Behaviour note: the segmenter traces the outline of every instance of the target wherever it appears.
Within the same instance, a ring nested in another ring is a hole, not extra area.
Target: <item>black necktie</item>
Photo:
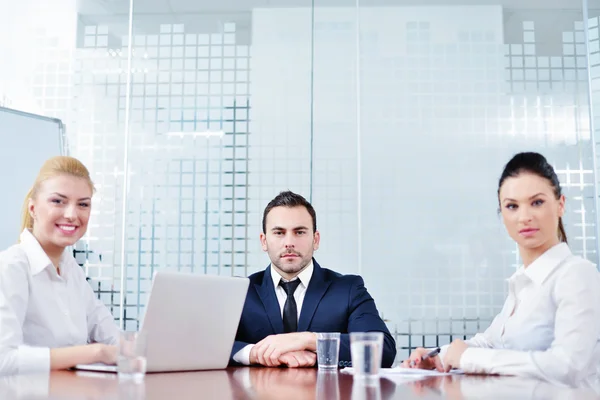
[[[296,302],[293,295],[296,289],[300,283],[300,279],[295,279],[294,281],[286,282],[280,279],[280,286],[282,286],[287,295],[286,301],[284,305],[283,313],[283,317],[284,333],[297,332],[297,307]]]

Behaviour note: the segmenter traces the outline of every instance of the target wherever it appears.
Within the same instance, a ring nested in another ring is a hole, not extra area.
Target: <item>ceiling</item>
[[[134,13],[155,14],[212,13],[216,12],[223,13],[231,12],[235,13],[246,12],[256,8],[303,7],[311,7],[313,0],[134,0]],[[463,6],[490,5],[500,5],[506,8],[515,9],[544,10],[581,9],[583,0],[314,0],[315,7],[355,7],[357,3],[361,6],[367,7],[394,6],[438,6],[459,5]],[[79,14],[128,14],[130,5],[129,0],[77,0]],[[588,0],[589,7],[600,10],[600,0]]]
[[[527,20],[536,21],[536,29],[540,37],[551,38],[553,42],[560,44],[562,31],[569,30],[575,20],[582,20],[582,0],[134,0],[133,35],[156,33],[159,26],[163,24],[183,24],[187,33],[201,33],[218,31],[220,22],[236,22],[239,43],[244,43],[249,40],[251,28],[252,10],[256,8],[286,8],[295,7],[310,8],[313,1],[316,7],[355,7],[357,1],[361,7],[444,6],[485,6],[500,5],[505,8],[504,16],[506,32],[514,31],[517,36],[522,35],[521,22]],[[120,42],[119,38],[127,35],[130,0],[60,0],[64,1],[76,1],[80,25],[93,25],[100,24],[108,26],[110,35],[115,37],[116,42]],[[587,0],[594,9],[590,12],[590,16],[600,16],[600,0]],[[519,39],[507,38],[508,42],[519,43]]]

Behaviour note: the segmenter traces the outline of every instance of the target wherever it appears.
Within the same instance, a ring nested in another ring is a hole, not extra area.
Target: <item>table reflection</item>
[[[453,400],[474,399],[566,399],[600,399],[600,387],[590,386],[585,386],[574,388],[556,385],[545,381],[515,377],[499,376],[470,375],[468,376],[454,376],[432,377],[407,383],[403,388],[404,395],[413,395],[413,397],[444,398]]]
[[[233,375],[237,387],[243,388],[247,397],[248,398],[269,400],[270,399],[277,399],[294,400],[306,399],[308,400],[316,398],[315,388],[317,384],[317,370],[310,368],[239,368],[234,371]]]
[[[354,382],[352,375],[331,371],[320,371],[310,368],[295,369],[291,368],[241,368],[234,371],[233,375],[238,387],[243,387],[247,398],[264,400],[277,399],[294,400],[298,399],[317,400],[342,400],[346,399],[369,400],[389,399],[393,397],[396,387],[395,383],[386,379],[377,380],[376,384],[366,385],[361,382]]]
[[[101,399],[126,399],[130,400],[155,399],[197,399],[199,395],[227,400],[238,398],[234,393],[229,371],[224,370],[214,371],[150,374],[146,375],[144,382],[138,384],[132,381],[119,381],[117,374],[76,371],[55,371],[50,374],[23,375],[5,376],[0,378],[0,399],[41,399],[46,398],[61,399],[85,398],[90,400]]]
[[[423,378],[390,376],[370,382],[353,379],[353,375],[337,372],[320,372],[313,368],[300,369],[286,368],[232,368],[226,370],[174,373],[148,374],[143,383],[122,382],[113,374],[76,371],[56,371],[49,374],[7,376],[0,377],[0,399],[71,399],[75,398],[96,399],[126,399],[130,400],[155,399],[232,399],[336,400],[382,400],[394,398],[419,399],[447,398],[452,400],[473,399],[600,399],[600,382],[595,386],[572,388],[557,386],[547,382],[513,377],[487,376],[448,376]]]
[[[318,400],[340,400],[339,373],[336,371],[320,371],[317,375],[316,398]]]
[[[98,374],[94,373],[88,374],[85,373],[77,374],[71,371],[56,371],[49,374],[15,375],[0,377],[0,398],[5,399],[34,399],[51,398],[55,399],[72,398],[75,394],[92,400],[98,399],[117,398],[119,392],[117,376],[113,374]]]
[[[145,380],[145,387],[146,399],[170,399],[174,400],[185,399],[196,399],[200,398],[213,399],[220,399],[227,400],[237,398],[234,394],[235,389],[232,376],[227,370],[214,370],[210,371],[148,374]]]

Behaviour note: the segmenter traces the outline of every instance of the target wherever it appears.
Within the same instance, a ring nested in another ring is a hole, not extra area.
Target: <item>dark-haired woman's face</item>
[[[503,183],[499,191],[501,213],[505,226],[510,236],[521,248],[530,249],[536,249],[540,248],[544,251],[559,242],[557,231],[559,218],[564,214],[564,206],[565,202],[564,195],[557,199],[550,181],[535,174],[529,173],[522,173],[517,176],[508,178]]]

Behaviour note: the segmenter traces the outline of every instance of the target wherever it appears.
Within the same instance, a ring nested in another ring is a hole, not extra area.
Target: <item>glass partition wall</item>
[[[50,10],[38,0],[28,0],[8,5],[0,19],[28,21],[18,26],[1,23],[0,51],[8,55],[0,70],[0,101],[4,105],[63,119],[67,128],[68,152],[86,162],[98,187],[88,234],[75,250],[95,290],[125,329],[138,329],[153,272],[164,267],[193,273],[245,276],[265,268],[269,261],[258,243],[263,208],[280,191],[290,189],[313,201],[323,241],[315,257],[322,266],[344,273],[361,274],[383,317],[396,335],[400,360],[415,346],[441,344],[483,329],[500,308],[506,295],[505,280],[519,264],[518,251],[505,232],[497,212],[497,181],[504,165],[515,151],[540,150],[555,166],[567,197],[566,228],[573,251],[597,263],[597,170],[594,120],[599,8],[591,1],[577,2],[562,0],[548,4],[542,0],[484,2],[359,0],[283,0],[263,2],[160,0],[117,2],[59,0]]]
[[[503,166],[515,152],[529,150],[542,152],[556,168],[567,199],[567,211],[564,218],[571,247],[576,253],[597,262],[595,174],[590,119],[584,26],[581,3],[563,1],[550,7],[546,2],[501,2],[475,6],[449,2],[401,7],[381,5],[377,0],[361,0],[358,10],[359,34],[360,149],[361,195],[361,271],[398,336],[398,347],[431,346],[484,329],[502,306],[507,290],[506,280],[520,263],[516,245],[508,238],[498,214],[497,185]]]

